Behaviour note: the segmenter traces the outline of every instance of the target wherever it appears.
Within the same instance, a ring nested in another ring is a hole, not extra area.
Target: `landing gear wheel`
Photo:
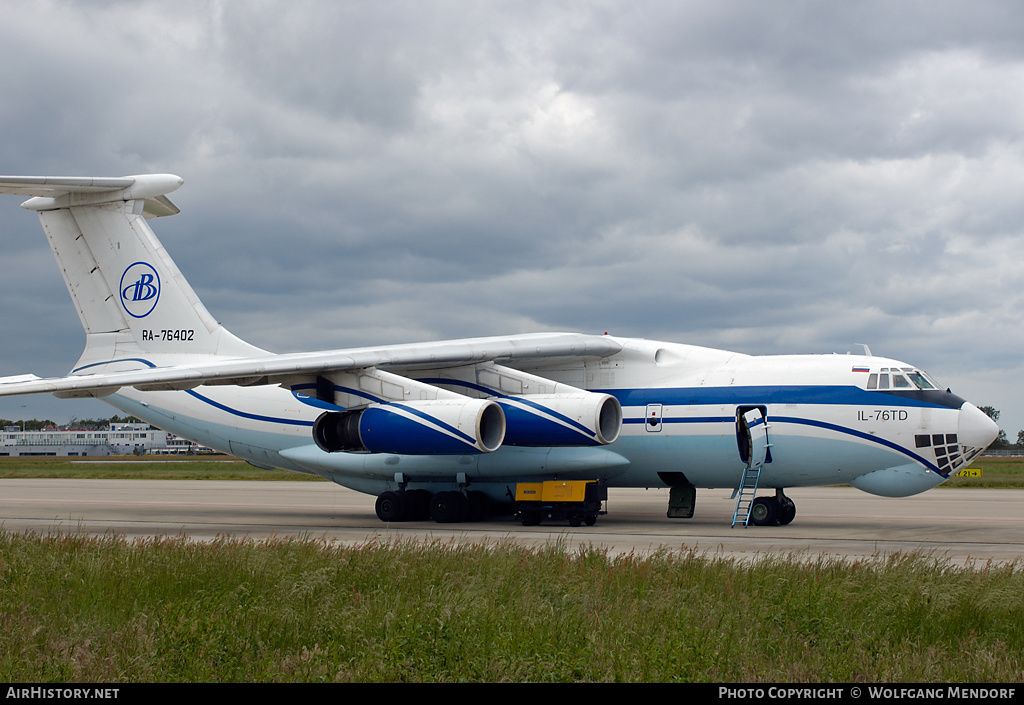
[[[778,502],[773,497],[761,497],[754,500],[751,506],[750,515],[750,522],[756,526],[763,526],[776,525],[780,511]]]
[[[430,492],[426,490],[419,489],[406,491],[407,503],[407,520],[420,521],[430,519],[430,504],[432,496]]]
[[[377,497],[375,505],[376,514],[381,521],[386,522],[395,522],[404,520],[406,515],[407,505],[406,498],[403,492],[387,491]]]
[[[430,516],[436,523],[454,523],[464,520],[466,497],[460,492],[448,491],[435,494],[430,503]]]
[[[796,510],[795,503],[787,497],[785,500],[780,502],[780,509],[778,517],[778,521],[779,525],[787,525],[792,522],[796,515]]]
[[[489,509],[489,500],[486,494],[478,491],[470,491],[467,495],[467,513],[466,520],[475,522],[484,520],[488,517]]]

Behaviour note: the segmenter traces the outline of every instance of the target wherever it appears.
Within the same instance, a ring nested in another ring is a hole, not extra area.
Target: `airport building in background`
[[[104,430],[68,429],[32,431],[24,431],[18,426],[7,426],[0,434],[0,457],[33,456],[83,456],[196,454],[212,452],[210,449],[143,423],[114,423]]]

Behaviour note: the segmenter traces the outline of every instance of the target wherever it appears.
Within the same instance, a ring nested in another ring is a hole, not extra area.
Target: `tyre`
[[[465,513],[466,498],[461,492],[449,491],[436,494],[432,499],[430,505],[430,516],[436,523],[453,523],[462,521]]]
[[[406,492],[407,500],[407,520],[421,521],[430,519],[430,504],[432,497],[430,491],[419,489],[421,490],[410,490]]]
[[[787,525],[792,522],[796,515],[796,510],[795,503],[788,498],[781,503],[778,519],[779,525]]]
[[[751,506],[750,517],[750,522],[756,526],[763,526],[776,525],[778,518],[779,508],[778,502],[772,497],[761,497],[754,500]]]
[[[388,522],[395,522],[405,520],[407,502],[404,493],[391,491],[386,491],[377,497],[375,505],[376,514],[381,521]]]
[[[489,507],[489,500],[486,494],[478,491],[470,491],[467,496],[467,515],[466,520],[475,522],[484,520],[488,517]]]

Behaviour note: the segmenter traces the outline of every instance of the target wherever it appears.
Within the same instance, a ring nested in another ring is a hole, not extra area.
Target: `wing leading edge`
[[[238,384],[244,386],[259,384],[277,384],[300,377],[314,378],[318,375],[371,368],[445,368],[479,362],[529,360],[579,356],[606,357],[620,352],[622,345],[609,337],[566,333],[542,333],[521,336],[478,338],[373,348],[363,348],[193,362],[168,366],[155,366],[137,358],[117,359],[87,366],[104,368],[100,373],[81,367],[71,375],[59,378],[40,378],[30,375],[0,378],[0,396],[51,393],[61,397],[84,396],[106,396],[123,387],[134,387],[144,391],[188,389],[207,384]],[[123,370],[124,365],[147,365],[143,369]]]

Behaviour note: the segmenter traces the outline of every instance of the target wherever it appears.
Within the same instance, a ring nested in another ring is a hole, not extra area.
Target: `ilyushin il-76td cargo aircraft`
[[[50,392],[59,397],[96,397],[154,426],[260,465],[314,474],[376,497],[376,512],[382,521],[432,518],[442,522],[474,520],[507,503],[519,482],[594,480],[606,487],[669,488],[667,517],[692,517],[697,488],[733,488],[738,508],[732,524],[778,525],[791,523],[797,512],[786,488],[845,483],[873,494],[902,498],[932,488],[963,469],[995,439],[999,429],[982,411],[938,384],[916,366],[868,354],[755,356],[689,345],[576,333],[542,333],[274,355],[232,335],[211,316],[151,230],[148,219],[179,213],[167,196],[184,183],[175,175],[152,174],[113,178],[0,177],[0,193],[28,196],[22,207],[37,212],[86,333],[85,351],[67,377],[44,379],[30,374],[0,378],[0,396]]]

